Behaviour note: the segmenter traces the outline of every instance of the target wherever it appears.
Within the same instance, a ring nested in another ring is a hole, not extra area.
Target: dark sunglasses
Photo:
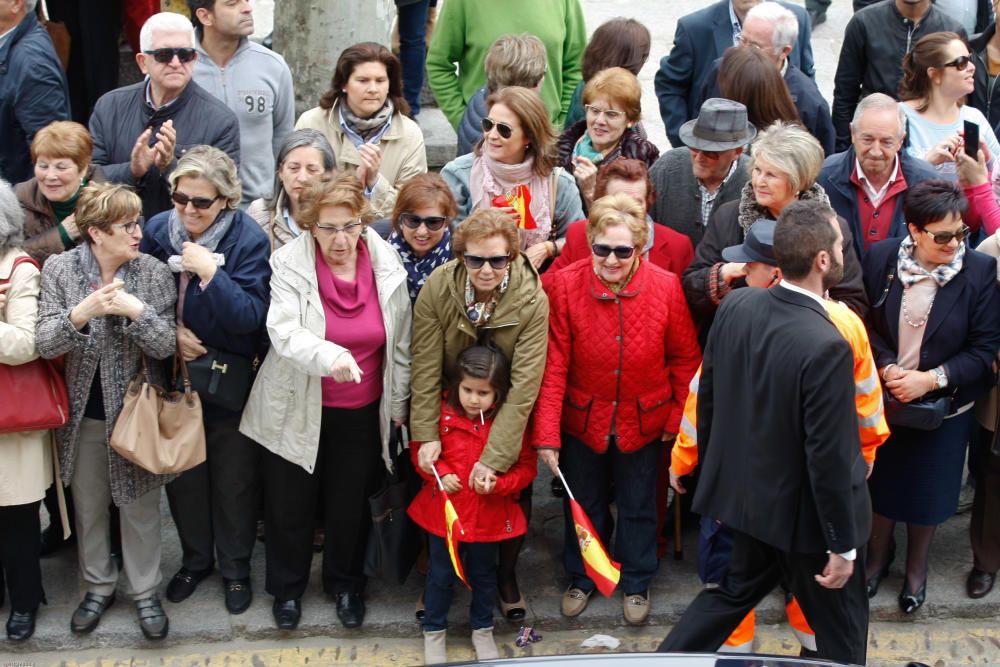
[[[431,216],[423,217],[410,213],[401,213],[399,216],[399,223],[410,229],[417,230],[422,223],[429,231],[435,232],[439,230],[448,222],[448,218],[441,216]]]
[[[963,55],[943,65],[943,67],[953,67],[959,71],[964,71],[972,61],[971,57],[967,55]]]
[[[618,259],[624,260],[633,256],[635,249],[633,246],[620,246],[614,247],[604,244],[598,244],[596,243],[591,245],[591,249],[594,255],[600,258],[607,258],[613,252]]]
[[[195,59],[196,53],[195,48],[185,47],[181,48],[162,48],[144,51],[144,54],[152,56],[156,62],[163,64],[171,63],[175,55],[181,63],[188,63]]]
[[[475,270],[482,268],[487,261],[494,270],[502,270],[507,267],[509,260],[509,254],[497,256],[487,257],[466,254],[463,257],[465,265],[470,269]]]
[[[482,119],[482,128],[485,133],[489,133],[495,126],[500,136],[504,139],[508,139],[512,136],[513,128],[508,124],[502,122],[494,121],[487,117]]]
[[[222,198],[220,194],[214,198],[192,197],[178,191],[174,191],[171,196],[172,201],[183,207],[190,202],[196,209],[205,210],[209,208],[218,200]]]
[[[954,239],[959,242],[963,241],[970,231],[969,227],[964,225],[956,232],[943,232],[935,233],[927,230],[923,230],[933,241],[936,244],[941,245],[945,245],[949,243]]]

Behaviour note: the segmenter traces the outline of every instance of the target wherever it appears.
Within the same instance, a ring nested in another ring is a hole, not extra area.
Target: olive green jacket
[[[480,461],[499,472],[505,472],[518,458],[524,433],[539,390],[546,360],[549,304],[538,273],[522,253],[512,264],[508,289],[498,302],[490,321],[481,328],[474,327],[466,314],[464,291],[467,272],[460,260],[453,260],[435,269],[418,295],[413,316],[410,426],[412,439],[421,442],[440,440],[439,428],[442,390],[449,383],[458,356],[463,349],[476,343],[478,335],[489,332],[492,342],[506,354],[511,363],[511,387],[506,400],[497,414]]]

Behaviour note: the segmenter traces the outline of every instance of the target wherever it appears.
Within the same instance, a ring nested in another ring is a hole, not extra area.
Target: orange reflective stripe
[[[796,637],[802,646],[807,649],[813,651],[817,651],[816,644],[815,634],[809,625],[801,608],[796,599],[793,596],[786,605],[786,615]]]
[[[671,452],[671,468],[674,473],[680,476],[690,474],[697,465],[698,460],[696,420],[697,400],[697,390],[700,379],[701,366],[691,380],[689,393],[686,399],[680,429]]]
[[[725,646],[736,647],[741,647],[744,645],[751,644],[754,638],[755,632],[755,610],[751,609],[725,642]],[[751,645],[747,650],[752,647]]]

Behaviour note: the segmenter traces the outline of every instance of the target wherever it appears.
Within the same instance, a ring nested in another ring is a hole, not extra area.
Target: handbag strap
[[[175,353],[173,361],[173,380],[176,385],[178,367],[180,369],[182,381],[184,389],[185,399],[189,404],[193,404],[194,400],[192,393],[192,387],[187,364],[181,354]]]
[[[11,281],[14,271],[23,263],[31,264],[40,270],[38,262],[28,255],[21,255],[14,260],[11,270],[6,278],[0,278],[0,284],[5,284]]]

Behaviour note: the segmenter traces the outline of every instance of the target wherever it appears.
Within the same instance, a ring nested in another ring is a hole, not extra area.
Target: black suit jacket
[[[692,509],[788,553],[841,553],[863,546],[869,536],[871,513],[857,423],[851,347],[831,322],[824,307],[815,300],[780,286],[766,290],[756,289],[736,290],[722,301],[706,347],[699,386],[697,412],[700,477]]]

